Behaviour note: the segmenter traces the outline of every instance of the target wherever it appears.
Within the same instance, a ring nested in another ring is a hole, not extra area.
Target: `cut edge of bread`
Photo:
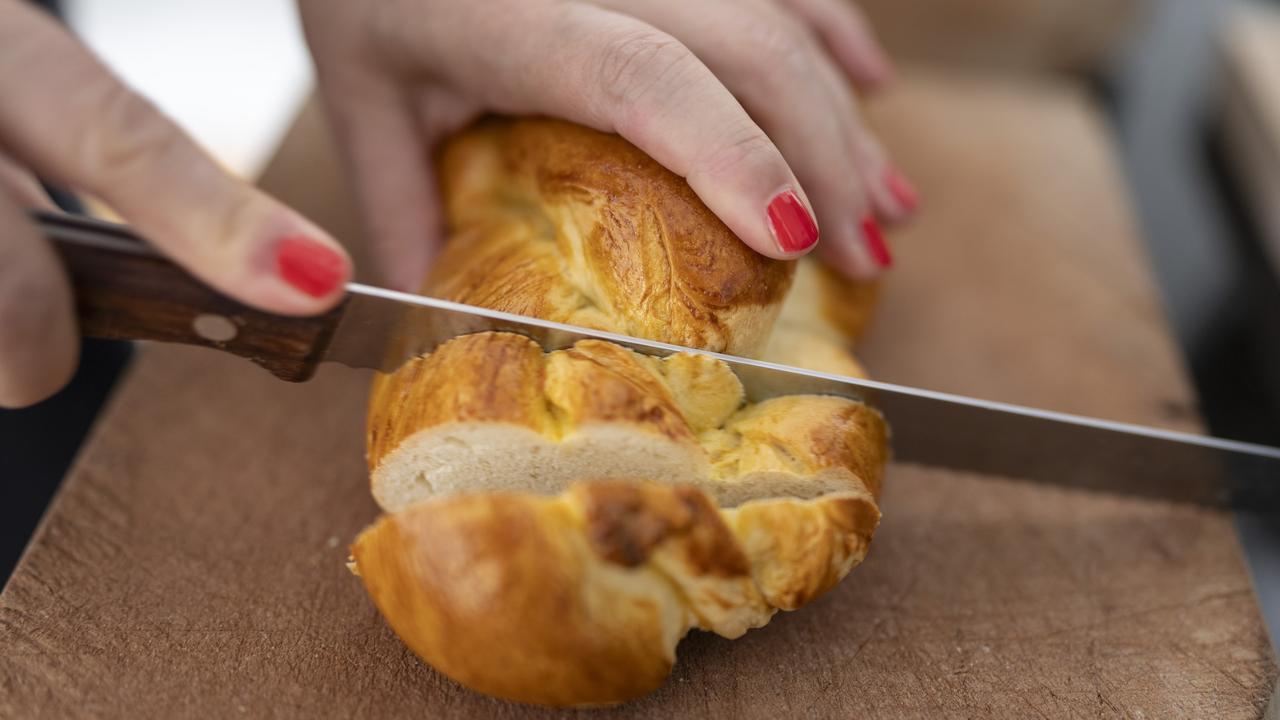
[[[735,507],[749,501],[776,498],[810,499],[830,493],[871,489],[871,483],[844,467],[823,467],[803,474],[779,468],[750,470],[740,474],[721,474],[704,446],[676,441],[623,424],[602,424],[586,427],[559,441],[517,424],[487,423],[453,423],[420,431],[402,441],[397,448],[386,455],[372,473],[372,492],[380,507],[392,513],[422,501],[459,494],[506,492],[557,495],[573,484],[598,478],[693,486],[707,493],[721,508]]]
[[[857,401],[833,396],[791,395],[747,404],[741,383],[726,362],[699,354],[678,354],[659,360],[598,340],[581,341],[569,349],[546,353],[528,338],[505,333],[483,333],[456,338],[376,383],[369,416],[371,490],[381,507],[392,512],[431,498],[462,493],[509,491],[554,495],[576,482],[605,478],[692,485],[708,493],[721,508],[770,497],[813,498],[829,492],[863,489],[878,495],[886,452],[887,427],[878,411]],[[402,410],[405,403],[434,408],[426,414]]]

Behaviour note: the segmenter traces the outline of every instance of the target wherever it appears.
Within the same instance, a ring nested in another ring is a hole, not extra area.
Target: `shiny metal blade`
[[[459,335],[482,331],[507,331],[529,336],[547,350],[561,349],[587,338],[607,340],[647,355],[663,356],[685,352],[717,357],[735,370],[753,402],[790,394],[836,395],[866,402],[881,411],[890,423],[896,460],[1036,482],[1220,507],[1266,510],[1280,509],[1280,448],[1137,426],[800,369],[531,318],[352,283],[348,307],[325,359],[349,365],[389,371]]]

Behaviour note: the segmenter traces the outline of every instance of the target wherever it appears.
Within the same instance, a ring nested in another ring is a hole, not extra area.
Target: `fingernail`
[[[770,202],[767,209],[767,218],[770,229],[778,245],[783,252],[792,253],[809,249],[818,241],[819,231],[816,223],[806,207],[802,203],[794,191],[786,190],[776,195]]]
[[[276,268],[281,278],[291,286],[312,297],[323,297],[334,291],[347,275],[347,262],[344,256],[326,245],[304,236],[288,236],[278,241],[276,249]]]
[[[915,187],[902,172],[890,166],[885,172],[884,182],[894,198],[903,209],[908,212],[913,212],[917,209],[919,202],[918,192]]]
[[[880,268],[887,268],[893,265],[893,259],[878,223],[872,215],[868,215],[861,221],[861,230],[867,248],[873,259]]]

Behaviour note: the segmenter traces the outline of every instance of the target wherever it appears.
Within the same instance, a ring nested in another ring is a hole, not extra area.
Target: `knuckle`
[[[733,45],[733,62],[758,81],[770,87],[785,83],[794,83],[796,77],[810,77],[814,45],[806,33],[786,18],[772,18],[744,15],[740,19],[734,35],[741,39]]]
[[[231,260],[232,250],[249,248],[264,215],[263,203],[254,190],[246,187],[240,191],[232,193],[225,208],[209,216],[213,226],[206,229],[200,238],[194,239],[214,253],[218,253],[226,259],[228,266],[242,269],[245,265]]]
[[[693,59],[691,53],[676,39],[657,30],[644,29],[621,33],[604,41],[598,55],[597,72],[603,115],[616,116],[620,110],[624,117],[638,111],[653,94],[678,79],[681,73],[687,72]]]
[[[81,155],[92,177],[100,181],[112,181],[137,174],[140,170],[168,156],[181,146],[183,136],[177,125],[161,114],[149,101],[120,82],[111,81],[103,90],[95,105],[93,123],[83,134],[85,144]]]
[[[762,173],[764,167],[781,162],[781,157],[774,145],[765,134],[753,124],[734,133],[727,134],[725,141],[710,149],[704,159],[698,163],[700,170],[698,174],[714,177],[721,177],[740,174]]]

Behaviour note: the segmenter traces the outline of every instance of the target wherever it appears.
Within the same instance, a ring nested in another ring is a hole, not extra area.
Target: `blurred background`
[[[1280,446],[1280,106],[1280,2],[1221,0],[865,0],[861,4],[899,64],[938,66],[1080,84],[1105,115],[1118,163],[1123,168],[1169,321],[1199,395],[1201,413],[1213,434]],[[251,177],[262,168],[311,89],[312,74],[292,0],[66,0],[60,9],[66,22],[130,82],[181,123],[227,165]],[[0,529],[0,579],[7,576],[113,382],[127,362],[127,348],[90,343],[84,352],[96,359],[70,389],[43,406],[20,413],[0,413]],[[1240,526],[1273,631],[1280,626],[1280,538],[1275,523],[1242,516]],[[18,429],[39,428],[40,443],[17,445]]]
[[[313,85],[312,69],[293,0],[188,0],[178,3],[155,0],[63,0],[60,4],[67,24],[131,84],[142,91],[230,167],[249,176],[256,175],[270,155]]]

